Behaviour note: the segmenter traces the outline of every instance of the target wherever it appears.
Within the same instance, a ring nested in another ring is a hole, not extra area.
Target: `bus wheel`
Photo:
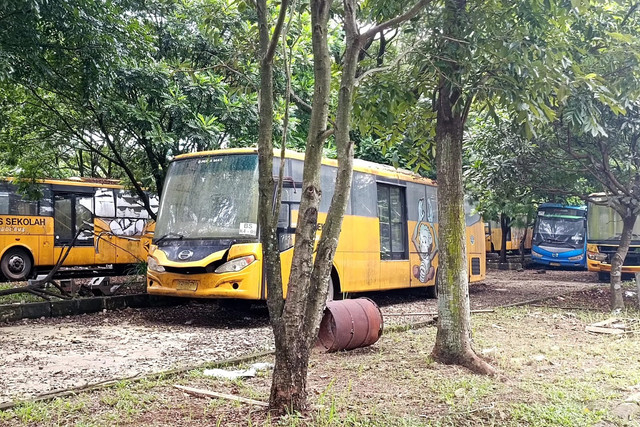
[[[425,292],[425,296],[429,299],[436,299],[437,297],[437,287],[439,272],[439,270],[436,270],[436,275],[435,282],[433,286],[427,286]]]
[[[5,278],[11,281],[19,281],[24,280],[30,275],[32,267],[32,262],[30,256],[25,250],[18,248],[12,248],[7,250],[0,261],[0,268]]]
[[[333,274],[334,273],[332,273],[329,278],[328,285],[328,291],[327,295],[326,302],[325,304],[331,301],[336,300],[341,300],[343,299],[343,295],[336,287],[334,283]]]

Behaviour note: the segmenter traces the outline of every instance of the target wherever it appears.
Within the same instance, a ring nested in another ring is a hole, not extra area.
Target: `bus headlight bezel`
[[[542,258],[543,256],[543,255],[533,250],[531,252],[531,256],[537,258]]]
[[[160,265],[157,260],[153,257],[152,256],[148,256],[147,261],[147,266],[149,270],[155,272],[162,273],[166,271],[164,266]]]
[[[218,274],[223,273],[237,272],[242,270],[250,265],[257,260],[254,255],[249,255],[230,260],[220,266],[213,271]]]
[[[583,254],[582,254],[574,256],[568,258],[569,261],[581,261],[583,258]]]
[[[588,259],[600,262],[605,262],[607,259],[607,255],[603,253],[597,252],[593,252],[589,251],[588,254]]]

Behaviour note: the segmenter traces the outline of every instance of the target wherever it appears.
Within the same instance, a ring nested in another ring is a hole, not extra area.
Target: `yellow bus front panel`
[[[611,272],[611,256],[617,251],[618,245],[610,244],[587,244],[587,265],[588,271],[596,272],[609,273]],[[622,269],[622,273],[630,274],[640,272],[640,265],[623,265]],[[640,245],[630,245],[629,249],[629,253],[634,252],[640,252]],[[600,251],[599,247],[604,250],[605,251]],[[625,262],[629,262],[626,259]]]
[[[242,270],[223,273],[208,272],[204,270],[210,265],[222,259],[226,251],[220,251],[210,255],[199,261],[181,263],[168,260],[162,249],[151,245],[149,256],[163,266],[164,272],[154,271],[152,266],[148,269],[147,280],[147,291],[151,294],[198,298],[221,298],[260,299],[262,290],[262,266],[261,245],[257,243],[252,244],[240,244],[230,247],[228,261],[251,255],[256,259]],[[193,273],[188,271],[201,269],[203,273]],[[179,271],[184,269],[185,273]]]

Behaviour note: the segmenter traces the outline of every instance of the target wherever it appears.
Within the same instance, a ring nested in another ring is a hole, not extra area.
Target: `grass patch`
[[[442,365],[433,361],[430,356],[435,339],[436,328],[428,327],[387,333],[372,347],[330,354],[313,352],[308,375],[309,409],[305,414],[293,414],[275,421],[261,408],[221,399],[207,399],[186,395],[172,386],[179,384],[266,401],[270,393],[271,373],[267,372],[242,380],[225,381],[204,376],[201,369],[174,376],[136,382],[123,381],[110,388],[48,402],[23,404],[9,411],[0,411],[0,425],[16,426],[28,424],[95,425],[153,425],[330,426],[476,426],[489,425],[512,426],[592,426],[603,420],[625,426],[611,411],[630,394],[640,391],[640,341],[637,337],[600,335],[585,332],[586,325],[608,317],[607,313],[540,307],[513,307],[475,316],[472,321],[474,348],[500,370],[500,377],[492,378],[475,375],[459,367]],[[229,369],[246,369],[247,365],[229,367]],[[629,311],[629,316],[639,316],[637,312]],[[273,361],[270,357],[259,361]]]
[[[45,301],[44,299],[32,294],[28,293],[19,293],[15,294],[12,294],[0,296],[0,305],[4,304],[23,303],[37,302],[41,302]],[[24,286],[27,284],[24,282],[18,282],[14,283],[0,283],[0,290],[10,289]]]

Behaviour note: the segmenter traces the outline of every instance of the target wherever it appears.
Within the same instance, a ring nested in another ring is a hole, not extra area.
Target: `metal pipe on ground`
[[[318,344],[325,348],[327,352],[333,352],[341,350],[349,350],[374,344],[383,333],[383,319],[381,311],[373,301],[367,298],[358,298],[349,300],[328,302],[321,322],[318,338]]]

